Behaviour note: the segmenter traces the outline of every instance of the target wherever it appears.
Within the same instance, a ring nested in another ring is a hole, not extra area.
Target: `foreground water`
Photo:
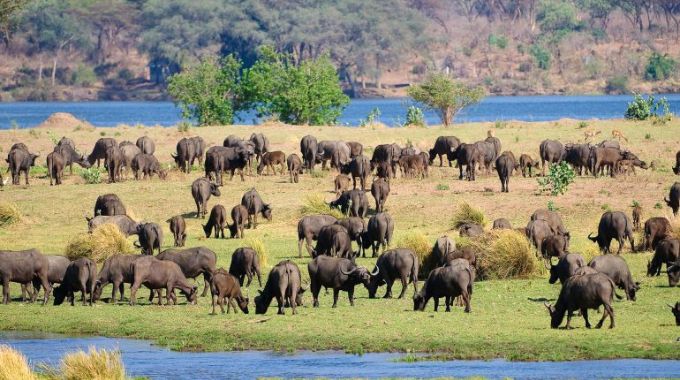
[[[56,367],[65,353],[92,347],[120,350],[128,374],[132,376],[143,376],[155,379],[238,379],[264,377],[305,378],[315,377],[345,378],[430,377],[464,377],[479,376],[487,378],[545,379],[648,378],[671,378],[680,376],[680,361],[637,360],[639,359],[562,362],[509,362],[501,360],[483,361],[433,361],[405,362],[403,354],[377,353],[365,354],[360,356],[331,351],[321,352],[300,352],[293,354],[281,354],[257,351],[202,353],[176,352],[154,346],[145,341],[96,337],[68,337],[40,333],[0,332],[0,344],[7,344],[22,352],[34,367],[43,362]]]
[[[631,96],[604,96],[496,96],[487,98],[479,104],[464,110],[456,119],[456,123],[469,122],[510,120],[531,121],[557,120],[562,118],[585,119],[603,119],[622,118]],[[180,121],[180,112],[172,102],[9,102],[0,104],[0,129],[32,127],[40,123],[54,112],[68,112],[97,126],[115,126],[119,124],[137,125],[135,124],[170,126]],[[353,99],[339,119],[340,124],[354,126],[359,125],[373,109],[380,109],[380,121],[390,126],[403,124],[409,102],[405,99]],[[668,99],[671,111],[676,114],[680,114],[680,94],[663,95]],[[427,124],[433,125],[440,123],[438,116],[433,112],[425,112]],[[239,124],[253,124],[257,122],[252,115],[244,114]]]

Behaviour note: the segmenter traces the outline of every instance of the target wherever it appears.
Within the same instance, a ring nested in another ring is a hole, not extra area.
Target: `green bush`
[[[664,124],[672,119],[673,114],[670,111],[668,101],[664,98],[656,100],[654,96],[650,95],[646,98],[639,94],[635,94],[633,100],[628,105],[625,115],[625,119],[638,120],[645,120],[653,118],[656,123]]]
[[[652,81],[661,81],[671,77],[675,73],[677,64],[675,60],[666,54],[662,55],[656,52],[653,52],[649,59],[645,69],[645,79]]]
[[[506,36],[500,35],[490,34],[488,38],[488,42],[490,46],[494,46],[500,49],[504,49],[506,48],[508,44],[508,40]]]
[[[417,102],[434,111],[437,112],[444,126],[452,125],[454,116],[462,109],[470,105],[480,102],[485,97],[485,90],[481,87],[472,87],[455,80],[443,73],[432,73],[427,77],[423,83],[410,86],[407,90],[408,95]]]
[[[425,126],[425,118],[422,109],[416,106],[409,106],[407,110],[406,121],[406,125],[418,126],[423,127]]]
[[[606,79],[605,92],[608,94],[623,94],[628,92],[628,77],[621,75],[619,75]]]
[[[375,107],[369,113],[365,119],[361,119],[360,122],[360,127],[363,127],[370,126],[380,121],[379,119],[381,115],[381,112],[379,108]]]
[[[575,175],[574,170],[564,161],[558,164],[552,164],[546,177],[538,178],[537,180],[542,192],[550,191],[553,196],[564,194],[568,190],[568,186],[574,181]]]
[[[543,47],[539,45],[532,45],[530,49],[530,53],[534,58],[538,67],[543,70],[549,70],[551,62],[551,55],[549,51]]]
[[[101,172],[96,168],[89,168],[85,169],[80,172],[80,176],[84,179],[87,184],[97,184],[101,183]]]
[[[87,66],[80,64],[82,65],[78,65],[74,72],[72,74],[72,81],[75,85],[82,86],[90,86],[97,81],[97,77],[94,71],[91,67]]]

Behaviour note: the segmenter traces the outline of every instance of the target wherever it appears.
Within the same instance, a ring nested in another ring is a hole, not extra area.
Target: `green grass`
[[[210,298],[200,298],[197,305],[182,304],[174,307],[148,305],[142,290],[136,307],[98,303],[93,307],[27,305],[15,300],[8,306],[0,305],[0,330],[32,330],[68,334],[86,334],[147,339],[176,350],[234,350],[255,349],[288,351],[337,349],[352,352],[392,351],[435,354],[448,358],[504,358],[512,360],[563,360],[631,357],[680,359],[676,341],[678,333],[666,304],[678,301],[677,289],[668,289],[665,277],[645,278],[646,264],[652,253],[625,254],[636,280],[643,282],[637,302],[615,301],[616,329],[587,330],[579,316],[572,322],[576,330],[551,330],[543,301],[554,302],[560,286],[547,284],[547,274],[524,279],[482,281],[475,284],[471,314],[465,314],[457,306],[452,313],[434,313],[430,302],[425,312],[412,312],[411,285],[404,300],[367,299],[367,290],[357,286],[356,306],[351,308],[343,292],[336,309],[331,309],[332,295],[321,293],[319,309],[310,308],[311,295],[305,294],[305,306],[298,309],[298,315],[277,316],[273,307],[265,316],[237,314],[210,316]],[[668,172],[638,170],[638,176],[607,178],[577,177],[566,195],[557,197],[539,195],[535,179],[514,175],[510,181],[511,193],[501,194],[497,175],[479,175],[476,182],[458,181],[456,168],[432,166],[429,178],[422,181],[398,178],[391,182],[391,192],[385,207],[395,220],[394,244],[417,230],[432,244],[439,235],[458,236],[450,228],[453,215],[463,201],[484,213],[487,221],[506,216],[516,228],[525,226],[531,213],[554,199],[572,236],[571,250],[594,255],[594,245],[586,239],[587,233],[596,231],[602,204],[629,213],[632,196],[645,208],[645,217],[670,215],[667,207],[655,208],[677,177]],[[91,215],[96,196],[110,192],[118,194],[136,219],[159,223],[165,231],[164,249],[173,241],[166,220],[175,215],[186,214],[188,232],[187,247],[206,246],[218,254],[218,266],[228,268],[231,254],[236,248],[248,245],[245,239],[205,239],[190,193],[191,182],[203,173],[196,170],[187,175],[173,170],[164,182],[158,179],[83,186],[84,180],[77,175],[66,175],[63,186],[49,186],[48,178],[32,177],[30,186],[6,186],[0,192],[3,201],[17,205],[23,221],[0,230],[0,249],[21,249],[35,247],[48,254],[62,254],[70,238],[88,229],[83,214]],[[259,218],[258,229],[245,231],[246,239],[258,239],[266,246],[268,261],[263,274],[282,259],[291,259],[299,265],[306,284],[308,257],[297,258],[296,225],[308,195],[319,194],[325,201],[336,198],[332,191],[335,172],[320,171],[318,165],[315,176],[303,174],[299,184],[289,184],[287,176],[265,176],[225,181],[221,197],[210,198],[209,207],[219,203],[230,209],[253,186],[273,208],[272,222]],[[291,153],[298,150],[300,137],[312,132],[317,138],[361,141],[368,150],[379,143],[411,141],[422,150],[430,147],[438,135],[455,135],[467,142],[483,139],[493,123],[458,125],[452,128],[395,129],[265,126],[256,128],[269,137],[273,149]],[[608,136],[611,128],[619,128],[632,142],[628,145],[644,160],[657,159],[663,167],[670,167],[680,141],[680,121],[674,121],[663,127],[619,121],[590,121],[593,126]],[[495,131],[504,144],[503,150],[537,155],[540,140],[550,137],[572,142],[581,138],[575,120],[557,123],[512,123]],[[170,153],[183,134],[175,128],[137,128],[120,127],[106,130],[109,135],[118,132],[131,141],[147,133],[156,141],[157,156],[163,165],[171,162]],[[31,150],[50,151],[52,143],[46,135],[34,140],[24,131],[0,131],[0,146],[5,150],[15,141],[27,141]],[[249,136],[250,127],[193,128],[191,132],[218,146],[228,134]],[[101,129],[70,132],[80,151],[89,152]],[[358,263],[372,269],[375,259],[357,259]],[[251,300],[258,290],[256,281],[248,288]],[[644,140],[647,131],[653,130],[655,141]],[[450,186],[450,192],[437,191],[437,184]],[[19,286],[12,284],[12,296],[19,296]],[[395,284],[394,293],[398,294],[402,285]],[[592,321],[601,316],[591,311]],[[111,296],[109,288],[104,290],[104,297]]]

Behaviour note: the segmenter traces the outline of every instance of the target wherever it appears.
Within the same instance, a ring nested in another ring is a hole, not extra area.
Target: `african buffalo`
[[[34,279],[38,279],[45,290],[43,305],[47,303],[51,289],[48,279],[49,267],[49,260],[36,249],[30,249],[22,251],[0,251],[0,278],[3,288],[3,304],[8,304],[10,301],[10,282],[22,284],[30,284]],[[37,292],[34,292],[31,301],[34,302],[37,297]]]
[[[63,170],[65,165],[65,161],[61,154],[56,152],[52,152],[47,155],[47,167],[48,175],[50,179],[50,186],[54,185],[53,180],[56,180],[56,185],[60,185],[62,182]]]
[[[212,307],[212,315],[216,314],[215,306],[218,304],[223,314],[225,313],[224,307],[225,299],[227,304],[227,314],[232,307],[236,314],[237,305],[245,315],[249,313],[248,307],[249,299],[243,296],[238,280],[232,275],[222,268],[218,268],[215,272],[211,281]],[[236,300],[236,304],[232,303]]]
[[[676,302],[675,306],[673,306],[669,304],[667,304],[671,309],[671,311],[673,314],[675,318],[676,326],[680,326],[680,302]]]
[[[81,293],[81,301],[84,307],[89,303],[90,307],[94,301],[94,289],[97,273],[96,263],[90,259],[82,257],[71,262],[67,268],[62,282],[58,287],[54,288],[54,305],[61,305],[66,297],[73,307],[75,303],[75,298],[74,293],[80,291]],[[85,300],[88,293],[89,295],[89,302]]]
[[[224,233],[224,229],[227,222],[227,216],[226,209],[221,205],[215,205],[211,210],[208,220],[206,224],[202,226],[206,236],[208,239],[214,230],[214,237],[217,238],[221,237],[225,239]]]
[[[191,170],[191,161],[195,158],[196,154],[195,145],[193,141],[187,138],[183,138],[176,144],[176,153],[172,154],[171,155],[180,170],[188,174]]]
[[[669,199],[663,198],[667,204],[673,211],[674,216],[677,216],[680,209],[680,182],[676,182],[671,188],[669,194]]]
[[[116,146],[112,146],[107,149],[105,155],[105,163],[108,174],[108,183],[115,183],[120,181],[121,177],[121,170],[124,164],[124,158],[122,152],[120,148]]]
[[[459,235],[462,237],[477,237],[483,234],[484,232],[483,228],[479,225],[474,223],[463,223],[459,228]]]
[[[163,232],[161,227],[158,224],[150,222],[152,223],[140,223],[137,228],[139,243],[138,248],[141,248],[141,253],[145,255],[153,255],[154,249],[157,249],[160,254],[161,250],[161,247],[163,243]]]
[[[631,225],[626,215],[622,212],[615,211],[615,212],[608,211],[603,214],[600,220],[598,228],[598,236],[592,237],[589,233],[588,238],[592,241],[597,243],[601,251],[605,253],[610,253],[610,245],[612,239],[616,239],[620,245],[616,254],[620,254],[624,244],[625,238],[629,239],[632,251],[635,252],[634,239]]]
[[[155,152],[155,144],[153,140],[149,137],[147,136],[142,136],[137,139],[135,145],[142,151],[140,152],[144,154],[153,155]]]
[[[343,226],[336,224],[333,224],[322,227],[319,231],[317,239],[317,243],[311,254],[313,258],[322,255],[346,258],[353,260],[355,253],[352,249],[351,242],[352,241],[347,230]]]
[[[504,153],[497,158],[495,164],[498,175],[501,182],[501,192],[509,192],[509,178],[512,174],[513,170],[518,166],[513,156]]]
[[[70,168],[70,174],[73,174],[73,162],[79,165],[82,167],[87,168],[91,167],[91,165],[85,156],[78,153],[75,149],[75,147],[69,144],[57,144],[53,151],[59,153],[63,157],[64,161],[64,167],[69,166]]]
[[[133,159],[131,164],[131,168],[134,173],[135,179],[139,181],[141,173],[143,179],[149,178],[155,174],[157,174],[161,179],[165,179],[167,174],[165,170],[163,170],[160,164],[155,156],[147,154],[137,154]]]
[[[583,175],[583,169],[585,168],[587,175],[590,167],[590,162],[591,148],[590,144],[566,144],[564,148],[565,148],[565,155],[564,160],[573,167],[574,171],[579,175]]]
[[[201,296],[204,297],[207,293],[211,277],[216,268],[216,253],[205,247],[196,247],[182,250],[172,249],[165,250],[156,256],[160,260],[166,260],[174,262],[180,267],[183,274],[188,278],[195,278],[203,274],[205,286]]]
[[[653,258],[648,262],[647,269],[647,276],[659,276],[663,265],[666,264],[667,269],[680,259],[680,240],[669,237],[660,241],[656,246]]]
[[[372,276],[367,286],[369,294],[369,298],[375,298],[377,290],[381,285],[386,284],[386,292],[383,298],[392,298],[392,287],[396,279],[400,279],[402,284],[402,290],[399,296],[400,299],[404,297],[408,284],[412,281],[416,294],[418,291],[417,285],[418,279],[419,261],[415,254],[412,250],[405,248],[399,248],[386,251],[381,255],[376,262],[376,267],[375,271],[379,274]]]
[[[389,182],[382,178],[377,178],[379,179],[374,180],[371,186],[371,193],[375,200],[376,206],[376,212],[379,213],[384,211],[384,206],[388,196],[390,192],[390,187]]]
[[[366,257],[365,252],[367,248],[372,247],[372,257],[376,257],[378,251],[381,246],[383,251],[391,244],[392,237],[394,229],[394,222],[392,217],[388,213],[382,212],[374,215],[370,218],[366,230],[362,236],[362,256]]]
[[[173,235],[174,239],[174,247],[182,247],[184,246],[187,234],[186,233],[186,223],[184,219],[181,215],[173,217],[168,221],[170,225],[170,229]]]
[[[120,290],[120,296],[119,300],[123,302],[124,292],[124,283],[132,284],[134,280],[133,264],[135,260],[146,256],[140,255],[135,255],[117,254],[106,259],[95,283],[93,301],[100,299],[103,288],[110,283],[113,284],[112,296],[109,302],[115,303],[116,299],[116,292]]]
[[[96,162],[98,167],[100,167],[100,160],[105,159],[107,150],[112,147],[118,147],[118,144],[116,140],[112,138],[99,138],[96,142],[92,151],[93,152],[88,155],[87,159],[90,165],[92,165]]]
[[[360,156],[363,154],[363,146],[361,143],[354,141],[349,141],[345,143],[350,147],[350,158],[352,158]]]
[[[358,177],[360,180],[361,190],[366,190],[366,183],[371,173],[370,162],[366,156],[360,155],[351,159],[351,161],[340,166],[340,173],[349,175],[352,179],[353,183],[353,189],[356,189],[356,178]]]
[[[673,169],[674,174],[679,175],[680,175],[680,152],[679,150],[676,154],[676,163]]]
[[[290,305],[293,314],[296,314],[296,307],[303,305],[302,296],[306,289],[302,287],[301,274],[297,265],[293,262],[289,260],[284,260],[275,265],[270,272],[264,289],[255,298],[256,314],[265,314],[273,298],[277,299],[279,315],[285,315],[284,305]]]
[[[258,162],[262,159],[262,155],[267,152],[269,152],[269,141],[267,137],[261,133],[254,133],[250,136],[250,140],[254,145],[254,151],[256,155]]]
[[[475,174],[476,166],[481,156],[481,152],[477,148],[476,144],[471,144],[461,143],[458,147],[456,154],[457,165],[460,171],[459,179],[462,180],[463,178],[463,166],[466,166],[466,177],[468,181],[475,181]]]
[[[599,272],[606,274],[618,287],[624,290],[628,300],[636,301],[636,292],[640,289],[639,282],[635,282],[632,277],[630,270],[625,260],[619,256],[609,255],[604,255],[593,258],[588,265]]]
[[[335,217],[328,215],[308,215],[301,218],[297,225],[298,249],[299,257],[302,258],[302,248],[303,240],[306,244],[306,247],[309,254],[312,255],[311,243],[318,239],[318,235],[322,227],[336,223],[338,221]]]
[[[122,162],[121,169],[124,168],[126,169],[125,174],[125,178],[127,178],[127,174],[131,171],[133,171],[132,164],[135,157],[142,154],[141,149],[131,143],[129,143],[124,145],[120,145],[119,147],[121,151],[123,160]]]
[[[596,327],[601,328],[606,317],[610,316],[610,328],[614,328],[614,312],[612,306],[615,289],[615,285],[611,279],[606,275],[602,273],[595,273],[571,277],[563,284],[558,298],[554,306],[544,303],[551,317],[551,328],[555,329],[560,326],[564,318],[565,312],[567,315],[567,321],[566,328],[570,329],[571,318],[574,311],[580,310],[581,314],[585,320],[587,329],[591,327],[588,317],[587,309],[597,309],[601,306],[604,306],[604,312],[602,318],[599,322]]]
[[[304,168],[310,170],[308,171],[312,172],[316,163],[316,156],[318,148],[318,141],[314,136],[310,135],[305,135],[301,140],[300,145],[300,149],[304,163]]]
[[[644,250],[655,249],[659,242],[672,234],[673,230],[669,220],[664,217],[652,217],[645,222],[644,227],[644,241],[642,249]]]
[[[215,174],[216,181],[223,186],[222,172],[230,172],[230,181],[232,180],[236,170],[238,170],[242,181],[244,181],[244,171],[250,159],[249,153],[245,149],[228,147],[214,146],[207,150],[204,169],[205,169],[205,178],[211,178],[211,173]]]
[[[343,192],[349,190],[349,186],[351,181],[350,177],[344,174],[339,174],[335,177],[334,182],[334,190],[337,196],[339,197],[342,193]]]
[[[246,224],[248,220],[248,211],[245,206],[239,204],[233,207],[231,211],[231,217],[233,222],[230,226],[227,222],[227,225],[230,231],[230,238],[244,238],[244,229]]]
[[[48,263],[48,281],[51,287],[54,288],[53,284],[61,284],[64,278],[67,268],[71,262],[69,259],[64,256],[58,255],[44,255],[47,259]],[[41,287],[41,281],[39,277],[34,277],[32,283],[34,290],[36,294],[40,291]],[[23,294],[23,288],[22,290],[22,296]]]
[[[440,160],[440,167],[444,166],[443,165],[443,156],[445,155],[449,163],[449,167],[451,167],[453,162],[456,158],[455,154],[457,149],[461,142],[457,137],[453,136],[439,136],[436,140],[433,148],[429,150],[429,163],[432,164],[435,158],[438,156]]]
[[[680,260],[669,267],[667,269],[667,273],[668,277],[669,287],[675,287],[680,281]]]
[[[553,264],[550,258],[545,261],[550,263],[549,271],[550,273],[549,283],[553,284],[559,280],[561,284],[565,284],[568,279],[575,274],[577,269],[586,266],[585,260],[580,254],[574,253],[568,253],[568,254],[561,256],[557,264]]]
[[[246,287],[249,287],[255,274],[257,277],[259,286],[261,287],[261,274],[258,255],[256,251],[250,247],[242,247],[236,249],[232,254],[229,272],[231,274],[237,278],[240,285],[243,286],[246,276],[248,280]]]
[[[246,192],[242,197],[241,204],[248,210],[248,227],[256,229],[257,225],[257,215],[260,214],[270,222],[272,219],[272,207],[268,204],[264,203],[256,189],[254,188]]]
[[[276,170],[275,165],[280,165],[281,170],[281,174],[283,174],[286,168],[286,157],[284,152],[280,151],[274,151],[272,152],[267,152],[262,155],[257,168],[257,174],[261,175],[266,166],[267,172],[268,176],[270,168],[276,176]]]
[[[94,208],[94,216],[107,216],[122,215],[126,215],[126,211],[125,207],[120,199],[117,195],[112,193],[102,195],[98,196]]]
[[[348,190],[350,191],[345,191],[334,201],[330,202],[329,206],[333,208],[339,208],[344,215],[357,216],[364,218],[368,211],[368,202],[364,190]]]
[[[541,255],[545,258],[556,257],[560,257],[566,253],[567,253],[568,249],[569,240],[565,236],[561,235],[551,235],[544,238],[544,239],[541,245]]]
[[[505,218],[499,218],[495,220],[494,219],[492,229],[512,229],[512,226],[509,220]]]
[[[112,224],[116,225],[122,234],[126,236],[134,235],[138,234],[138,228],[139,224],[132,219],[126,215],[116,215],[112,216],[96,216],[92,218],[85,218],[88,222],[88,232],[92,233],[96,228],[102,225],[107,224]]]
[[[409,177],[414,178],[419,177],[422,179],[429,175],[428,170],[428,159],[418,154],[414,155],[402,155],[399,160],[398,163],[404,177]]]
[[[423,311],[430,298],[434,298],[434,310],[438,312],[439,298],[445,297],[446,311],[450,312],[450,300],[456,297],[461,296],[465,306],[464,312],[468,313],[471,311],[470,304],[470,298],[472,294],[474,278],[474,269],[470,267],[469,263],[463,259],[456,259],[452,266],[439,267],[432,270],[420,291],[415,294],[413,298],[415,311]]]
[[[336,223],[344,227],[347,231],[350,237],[350,239],[356,242],[358,246],[358,249],[361,249],[362,243],[362,234],[366,231],[366,226],[363,218],[357,217],[349,217],[337,221]]]
[[[159,289],[166,289],[166,304],[169,305],[171,301],[176,304],[177,300],[174,291],[175,288],[179,289],[186,297],[188,303],[194,303],[196,299],[197,287],[190,284],[180,268],[175,262],[158,259],[152,256],[145,256],[136,260],[132,264],[132,268],[134,279],[130,291],[130,306],[136,305],[136,293],[140,286],[144,285],[152,290]],[[158,304],[161,305],[161,298],[158,296]]]
[[[212,195],[216,196],[220,196],[221,194],[217,184],[215,184],[204,178],[197,178],[192,184],[191,192],[194,200],[196,204],[197,209],[196,218],[202,217],[203,219],[207,213],[207,203],[211,196]]]
[[[354,306],[354,287],[359,284],[363,283],[365,285],[369,284],[371,277],[378,274],[380,272],[370,273],[364,266],[358,266],[348,259],[336,257],[329,257],[321,254],[308,263],[308,271],[310,278],[310,286],[313,297],[313,307],[319,307],[318,297],[321,287],[332,288],[334,293],[333,309],[337,306],[338,295],[341,290],[347,292],[351,307]]]
[[[498,156],[496,152],[496,146],[492,142],[488,141],[478,141],[474,143],[477,150],[478,156],[478,164],[481,171],[482,165],[485,169],[485,173],[489,174],[492,166]]]
[[[35,162],[39,155],[30,153],[23,143],[22,146],[14,147],[11,149],[6,160],[12,175],[12,185],[20,185],[20,176],[23,171],[25,177],[25,184],[29,185],[29,175],[30,167],[35,166]]]
[[[522,154],[519,159],[520,163],[520,167],[523,177],[526,177],[527,171],[530,177],[532,177],[532,170],[533,168],[538,169],[541,165],[530,156],[526,154]]]
[[[570,233],[566,229],[559,213],[545,209],[538,209],[531,215],[530,220],[542,220],[546,221],[551,230],[552,234],[557,234],[562,235],[568,238],[570,237]]]
[[[451,239],[447,235],[443,235],[437,239],[433,247],[430,255],[433,259],[435,266],[441,266],[446,264],[448,255],[452,253],[456,250],[456,245],[455,240]]]
[[[632,216],[633,220],[633,227],[634,231],[639,231],[640,229],[640,224],[642,216],[642,208],[640,205],[637,205],[633,206]]]
[[[292,154],[287,157],[286,162],[287,167],[291,183],[299,183],[299,175],[303,173],[303,169],[302,162],[300,158],[297,154]]]
[[[556,140],[545,140],[541,142],[539,147],[542,167],[542,175],[545,176],[546,161],[549,164],[557,163],[558,164],[565,159],[566,155],[565,149],[562,143]]]

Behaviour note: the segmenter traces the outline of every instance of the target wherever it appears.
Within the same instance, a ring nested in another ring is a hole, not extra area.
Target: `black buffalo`
[[[70,263],[66,270],[62,283],[54,289],[54,305],[61,305],[66,297],[73,307],[75,303],[75,297],[74,293],[80,291],[81,293],[81,301],[83,305],[91,305],[94,301],[94,288],[97,274],[97,270],[95,262],[88,258],[80,258]],[[90,298],[85,298],[88,293]]]
[[[325,255],[337,257],[341,257],[349,259],[353,259],[355,255],[351,245],[351,238],[347,230],[342,226],[338,224],[331,224],[321,228],[319,232],[316,245],[312,252],[312,256],[316,257],[320,255]]]
[[[541,160],[542,172],[543,177],[545,174],[546,162],[549,164],[557,163],[558,164],[564,160],[566,156],[566,151],[562,143],[556,140],[545,140],[541,142],[539,148]]]
[[[120,198],[116,194],[108,193],[97,197],[94,208],[94,216],[100,216],[98,215],[107,216],[122,215],[126,215],[126,210],[124,205]]]
[[[155,174],[159,176],[160,179],[165,179],[167,174],[165,170],[161,166],[159,162],[155,156],[148,154],[137,154],[133,159],[131,163],[131,168],[137,181],[140,177],[144,179],[149,178]]]
[[[11,148],[6,161],[9,166],[9,171],[11,171],[13,185],[20,185],[20,176],[23,171],[25,178],[25,184],[29,185],[29,172],[31,167],[35,165],[35,161],[40,156],[29,152],[25,145],[16,145]]]
[[[106,152],[109,148],[114,147],[118,147],[118,144],[116,140],[112,138],[99,138],[96,142],[91,153],[88,155],[87,159],[90,165],[92,165],[96,162],[98,167],[100,167],[100,160],[106,159]]]
[[[224,233],[224,229],[227,223],[227,216],[226,209],[221,205],[215,205],[211,210],[208,220],[206,224],[202,226],[206,236],[208,239],[214,230],[214,237],[217,238],[221,237],[225,239]]]
[[[153,140],[149,137],[147,136],[143,136],[139,138],[138,138],[135,144],[141,151],[141,153],[145,154],[152,155],[155,153],[155,144]]]
[[[216,268],[216,253],[205,247],[197,247],[182,250],[172,249],[165,250],[156,256],[159,260],[168,260],[176,263],[181,269],[183,274],[188,278],[195,278],[202,274],[204,278],[205,287],[202,293],[202,297],[206,295],[208,290],[211,277]]]
[[[217,184],[215,184],[204,178],[197,178],[192,184],[191,192],[194,200],[196,204],[197,209],[196,218],[202,217],[203,219],[207,213],[207,203],[211,196],[212,195],[216,196],[220,196],[221,194]]]
[[[673,230],[669,220],[664,217],[652,217],[645,222],[644,227],[644,237],[643,250],[656,249],[657,244],[668,236],[672,234]]]
[[[418,258],[412,250],[404,248],[399,248],[386,251],[381,255],[376,262],[376,269],[373,270],[379,274],[372,276],[369,283],[366,287],[369,293],[369,298],[375,298],[377,290],[381,285],[386,284],[386,292],[383,298],[392,298],[392,287],[396,279],[401,280],[402,288],[399,298],[403,298],[407,289],[409,283],[412,282],[416,293],[418,292],[417,284],[418,280],[419,264]]]
[[[567,313],[567,321],[566,328],[570,329],[571,318],[574,311],[579,310],[585,321],[587,329],[591,327],[588,317],[588,309],[597,309],[601,306],[604,306],[604,312],[602,318],[599,322],[596,327],[601,328],[603,323],[608,315],[610,318],[610,328],[614,328],[614,312],[612,307],[613,299],[615,292],[615,285],[611,279],[606,275],[602,273],[595,273],[570,277],[562,287],[558,298],[554,306],[544,303],[551,317],[551,328],[558,329]]]
[[[588,265],[599,272],[605,274],[620,288],[624,290],[628,300],[636,301],[636,293],[640,288],[639,283],[634,281],[629,268],[625,260],[619,256],[609,255],[604,255],[593,258]]]
[[[429,163],[432,164],[435,158],[438,156],[440,161],[440,167],[443,166],[443,156],[446,156],[450,167],[452,166],[452,163],[456,158],[455,154],[457,149],[461,142],[457,137],[453,136],[439,136],[436,140],[433,148],[429,150]]]
[[[312,241],[316,241],[321,228],[335,223],[338,221],[335,217],[328,215],[308,215],[301,218],[297,225],[298,247],[298,251],[299,257],[302,257],[302,245],[304,241],[308,252],[311,256],[313,251],[311,247]]]
[[[225,299],[227,304],[227,314],[232,307],[236,314],[237,305],[245,315],[249,313],[248,306],[249,301],[248,297],[243,296],[238,280],[221,267],[214,274],[211,283],[212,305],[212,315],[216,315],[216,303],[220,306],[221,312],[225,313],[224,307]]]
[[[456,262],[452,265],[433,269],[419,292],[415,294],[413,298],[415,311],[424,311],[429,299],[434,298],[434,310],[438,312],[439,300],[441,297],[445,297],[446,311],[450,311],[451,300],[456,297],[461,296],[465,307],[464,311],[468,314],[471,310],[470,305],[470,299],[472,294],[474,278],[474,270],[465,259],[456,259]]]
[[[334,293],[333,309],[337,306],[338,297],[341,290],[347,292],[351,307],[354,306],[354,289],[356,285],[361,284],[368,285],[372,276],[379,273],[370,273],[364,266],[358,266],[348,259],[321,255],[317,257],[308,263],[308,270],[311,282],[310,286],[313,297],[313,307],[319,307],[318,297],[321,287],[332,288]]]
[[[586,265],[585,261],[580,254],[570,253],[559,258],[558,264],[552,264],[549,258],[546,262],[550,262],[550,267],[548,268],[550,273],[549,284],[554,284],[558,279],[561,284],[565,284],[568,279],[575,274],[578,269]]]
[[[174,239],[174,247],[183,247],[185,243],[186,237],[186,222],[182,216],[178,215],[171,218],[168,222],[170,226],[170,229],[173,235]]]
[[[366,183],[371,173],[370,162],[366,156],[360,155],[353,158],[347,163],[340,166],[340,172],[344,174],[348,174],[352,178],[353,184],[353,189],[356,189],[356,178],[360,179],[361,190],[366,190]]]
[[[256,314],[265,314],[273,298],[276,298],[278,305],[278,315],[285,315],[284,309],[285,305],[290,305],[293,314],[296,314],[296,307],[303,305],[302,296],[306,289],[302,287],[301,273],[297,265],[289,259],[278,263],[270,272],[264,289],[255,298]]]
[[[674,183],[669,192],[669,199],[665,198],[664,199],[666,203],[672,210],[674,215],[677,216],[680,209],[680,182]]]
[[[152,255],[154,250],[157,249],[159,254],[161,251],[161,247],[163,244],[163,232],[161,227],[155,223],[150,222],[139,224],[137,229],[139,241],[138,247],[142,249],[141,253],[147,255]]]
[[[244,232],[245,226],[248,220],[248,211],[245,206],[239,204],[233,207],[231,211],[231,216],[233,223],[232,225],[227,224],[230,231],[230,238],[244,238]]]
[[[612,212],[608,211],[603,214],[600,220],[598,228],[598,236],[592,237],[589,233],[588,238],[592,241],[597,243],[601,251],[605,253],[610,253],[610,245],[612,239],[616,239],[620,245],[616,254],[620,254],[624,244],[625,239],[628,238],[633,252],[635,251],[633,232],[632,227],[625,213],[616,211]]]
[[[476,144],[471,144],[461,143],[458,148],[456,154],[457,165],[460,171],[459,179],[462,180],[463,178],[463,167],[466,166],[466,179],[469,181],[475,181],[475,174],[476,166],[479,161],[481,157],[481,152],[477,148]]]
[[[680,240],[669,237],[659,242],[656,247],[654,255],[651,261],[648,262],[647,269],[647,276],[659,276],[663,265],[666,264],[667,269],[675,263],[675,262],[680,260]]]
[[[376,206],[376,212],[379,213],[384,211],[384,206],[388,196],[390,192],[390,186],[388,181],[383,178],[379,178],[374,180],[371,186],[371,193],[375,200]]]
[[[300,149],[304,163],[304,168],[310,170],[308,171],[312,172],[316,163],[316,156],[318,149],[318,141],[314,136],[310,135],[305,135],[301,140],[300,145]]]
[[[136,222],[127,215],[117,215],[113,216],[96,216],[92,218],[85,218],[88,222],[88,232],[93,232],[97,228],[102,225],[107,224],[112,224],[116,225],[122,234],[126,236],[134,235],[138,234],[138,229],[139,223]]]
[[[264,203],[256,189],[254,188],[246,192],[242,197],[241,204],[248,210],[248,226],[255,229],[257,226],[257,215],[259,214],[270,222],[272,219],[272,208],[268,203]]]
[[[232,255],[229,273],[236,277],[240,285],[243,286],[246,276],[248,280],[246,287],[249,287],[252,281],[254,275],[256,274],[259,286],[261,286],[261,272],[257,253],[253,248],[247,247],[242,247],[235,250]]]
[[[133,263],[143,255],[135,255],[117,254],[106,259],[98,275],[94,288],[94,293],[93,298],[95,301],[100,299],[104,287],[109,284],[113,284],[112,295],[109,302],[115,303],[116,299],[116,293],[120,291],[120,297],[119,299],[122,303],[124,295],[124,284],[132,284],[134,281]]]
[[[343,214],[352,216],[365,217],[368,211],[368,200],[363,190],[348,190],[350,191],[345,191],[334,201],[330,202],[330,207],[339,208]]]
[[[38,251],[34,249],[20,251],[0,251],[0,278],[3,288],[3,304],[8,304],[10,301],[10,282],[22,284],[30,284],[34,279],[38,279],[45,290],[43,301],[44,306],[47,302],[51,288],[48,280],[49,266],[48,259]],[[37,298],[37,292],[33,292],[32,301]]]
[[[391,216],[387,213],[382,212],[372,216],[369,220],[366,230],[362,236],[362,256],[365,257],[366,248],[372,247],[372,257],[376,256],[378,251],[381,246],[383,251],[390,245],[394,229],[394,222]]]
[[[167,304],[176,304],[177,300],[174,294],[174,289],[179,289],[186,297],[188,302],[195,303],[196,297],[197,287],[190,284],[183,273],[180,267],[174,262],[170,261],[160,260],[152,256],[146,256],[135,260],[132,264],[132,268],[134,279],[130,291],[130,305],[136,305],[136,293],[140,286],[144,285],[152,290],[161,289],[166,289],[166,296]],[[161,305],[161,298],[158,296],[158,304]]]

